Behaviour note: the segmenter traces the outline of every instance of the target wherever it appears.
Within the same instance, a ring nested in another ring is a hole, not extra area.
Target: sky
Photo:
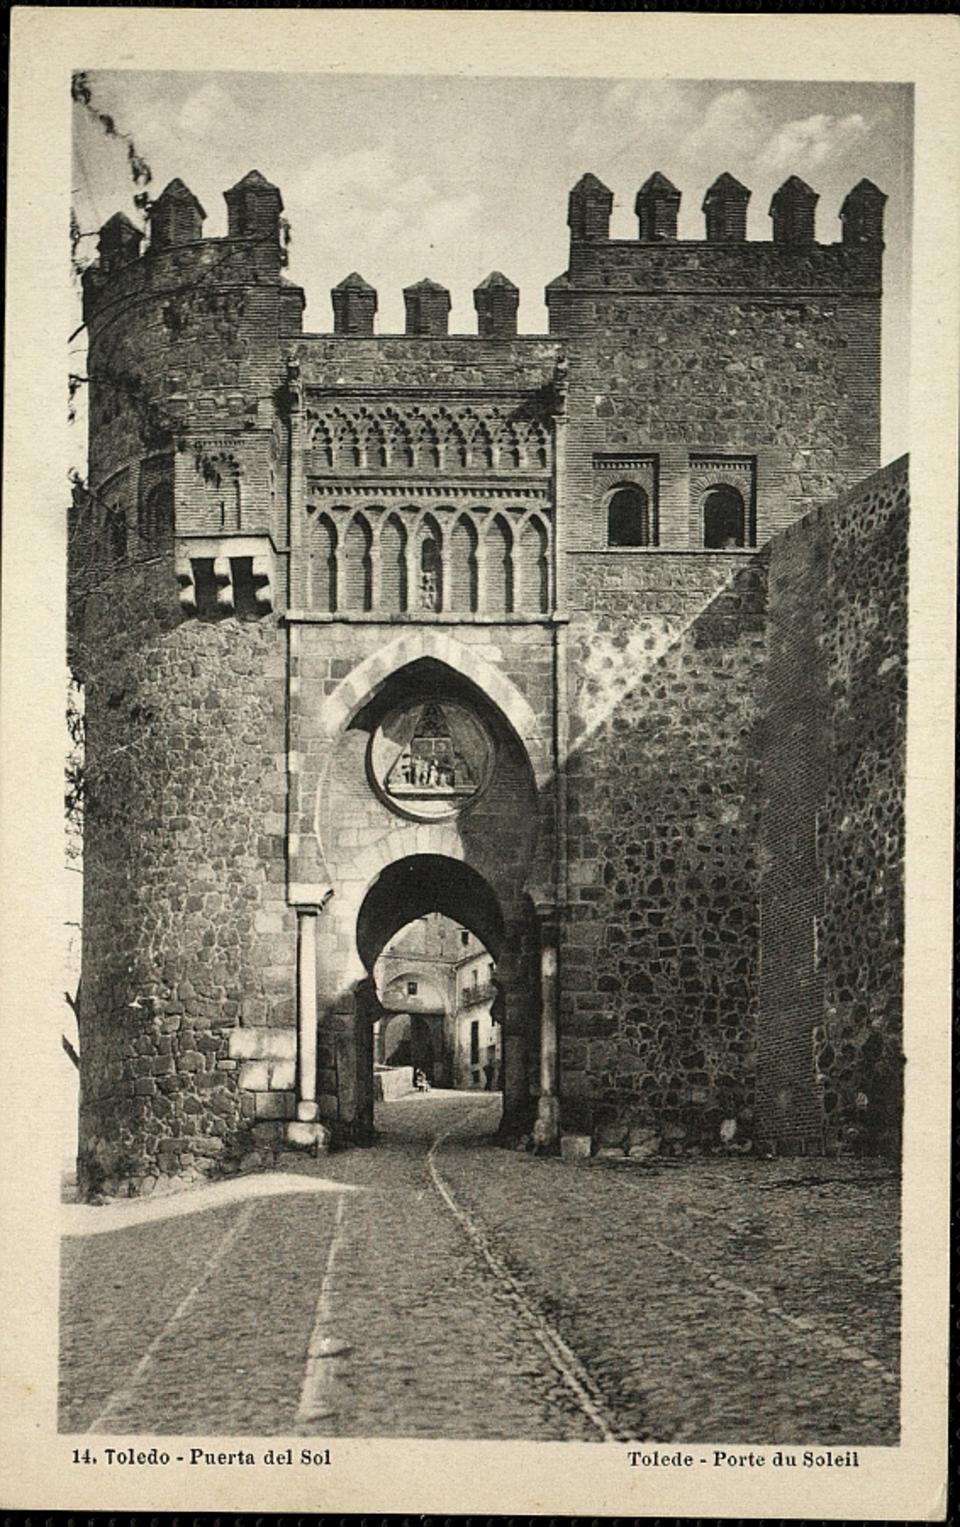
[[[585,170],[598,175],[614,193],[612,237],[636,237],[634,196],[651,171],[660,170],[682,191],[679,237],[703,238],[703,191],[724,170],[752,189],[747,237],[770,239],[769,197],[789,174],[798,174],[819,193],[817,233],[821,243],[840,239],[839,207],[847,191],[865,175],[887,193],[883,354],[884,376],[883,457],[887,461],[907,449],[906,377],[909,348],[909,260],[912,156],[912,93],[909,85],[860,83],[640,80],[109,71],[89,74],[97,107],[110,113],[152,168],[154,195],[175,175],[187,183],[209,213],[204,232],[215,237],[227,231],[223,192],[254,167],[280,187],[292,233],[288,275],[306,291],[305,329],[318,333],[332,328],[329,288],[355,269],[379,290],[378,332],[403,332],[402,288],[427,275],[452,291],[451,332],[475,333],[472,288],[495,268],[521,287],[520,331],[534,334],[547,329],[542,288],[566,267],[568,191]],[[72,200],[83,232],[94,231],[118,208],[136,219],[124,147],[77,109]],[[79,250],[92,257],[96,242],[88,238]]]

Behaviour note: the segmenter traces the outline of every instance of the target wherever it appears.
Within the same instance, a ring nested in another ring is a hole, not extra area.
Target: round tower
[[[287,1024],[292,983],[281,979],[289,941],[283,939],[284,653],[276,612],[284,604],[286,548],[282,335],[297,332],[303,298],[281,275],[280,193],[255,173],[228,193],[229,237],[202,238],[203,208],[182,181],[174,180],[152,205],[146,251],[139,230],[119,213],[101,229],[98,260],[84,275],[90,387],[88,488],[77,495],[70,535],[71,654],[86,694],[84,952],[80,1024],[81,1090],[78,1174],[83,1191],[149,1192],[164,1178],[197,1176],[239,1163],[258,1148],[254,1093],[242,1100],[233,1032],[242,1017],[265,1026]]]

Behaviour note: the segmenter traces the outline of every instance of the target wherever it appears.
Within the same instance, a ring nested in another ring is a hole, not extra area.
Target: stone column
[[[332,894],[328,887],[295,886],[290,887],[290,898],[296,906],[297,918],[297,1118],[287,1123],[285,1133],[288,1144],[323,1149],[329,1141],[329,1131],[318,1119],[317,1086],[317,1034],[318,1014],[317,991],[317,934],[318,920]],[[308,901],[304,893],[311,891],[313,895]]]
[[[559,1101],[557,1095],[558,1046],[558,924],[555,906],[539,904],[536,908],[540,933],[540,1026],[539,1095],[535,1136],[539,1145],[551,1145],[556,1142],[559,1131]]]
[[[317,922],[320,908],[314,906],[298,908],[298,932],[297,955],[298,979],[297,1008],[297,1118],[305,1122],[313,1122],[317,1119],[316,1084],[317,1050]]]

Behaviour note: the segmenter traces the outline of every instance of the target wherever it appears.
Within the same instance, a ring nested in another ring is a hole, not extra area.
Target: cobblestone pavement
[[[621,1167],[537,1158],[501,1149],[490,1138],[500,1106],[495,1096],[434,1093],[381,1106],[381,1144],[171,1198],[71,1210],[63,1260],[61,1428],[70,1432],[624,1440],[891,1445],[898,1437],[898,1185],[881,1163],[696,1159]]]

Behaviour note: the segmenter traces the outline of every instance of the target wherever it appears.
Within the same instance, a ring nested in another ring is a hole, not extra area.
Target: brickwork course
[[[816,242],[811,189],[792,176],[774,199],[772,242],[743,239],[744,188],[727,175],[709,189],[705,240],[676,241],[675,187],[653,174],[638,195],[639,240],[609,239],[610,191],[588,175],[570,192],[568,269],[547,287],[548,335],[516,335],[517,288],[498,271],[477,284],[478,335],[448,335],[449,294],[433,279],[406,290],[407,333],[375,334],[376,294],[356,271],[333,289],[333,334],[302,333],[303,294],[283,275],[279,192],[254,170],[227,193],[229,236],[202,238],[203,209],[178,181],[155,203],[148,246],[123,218],[110,219],[83,283],[91,376],[89,479],[71,515],[71,663],[84,684],[87,733],[80,1174],[83,1191],[137,1195],[265,1166],[288,1146],[327,1147],[373,1139],[373,1026],[383,1011],[372,973],[387,944],[412,920],[435,911],[471,930],[496,963],[494,1014],[502,1039],[503,1137],[552,1151],[567,1134],[608,1152],[710,1150],[720,1137],[752,1152],[897,1151],[899,1123],[907,463],[878,470],[883,193],[864,181],[845,200],[837,242]],[[395,785],[403,748],[440,760],[432,780]]]

